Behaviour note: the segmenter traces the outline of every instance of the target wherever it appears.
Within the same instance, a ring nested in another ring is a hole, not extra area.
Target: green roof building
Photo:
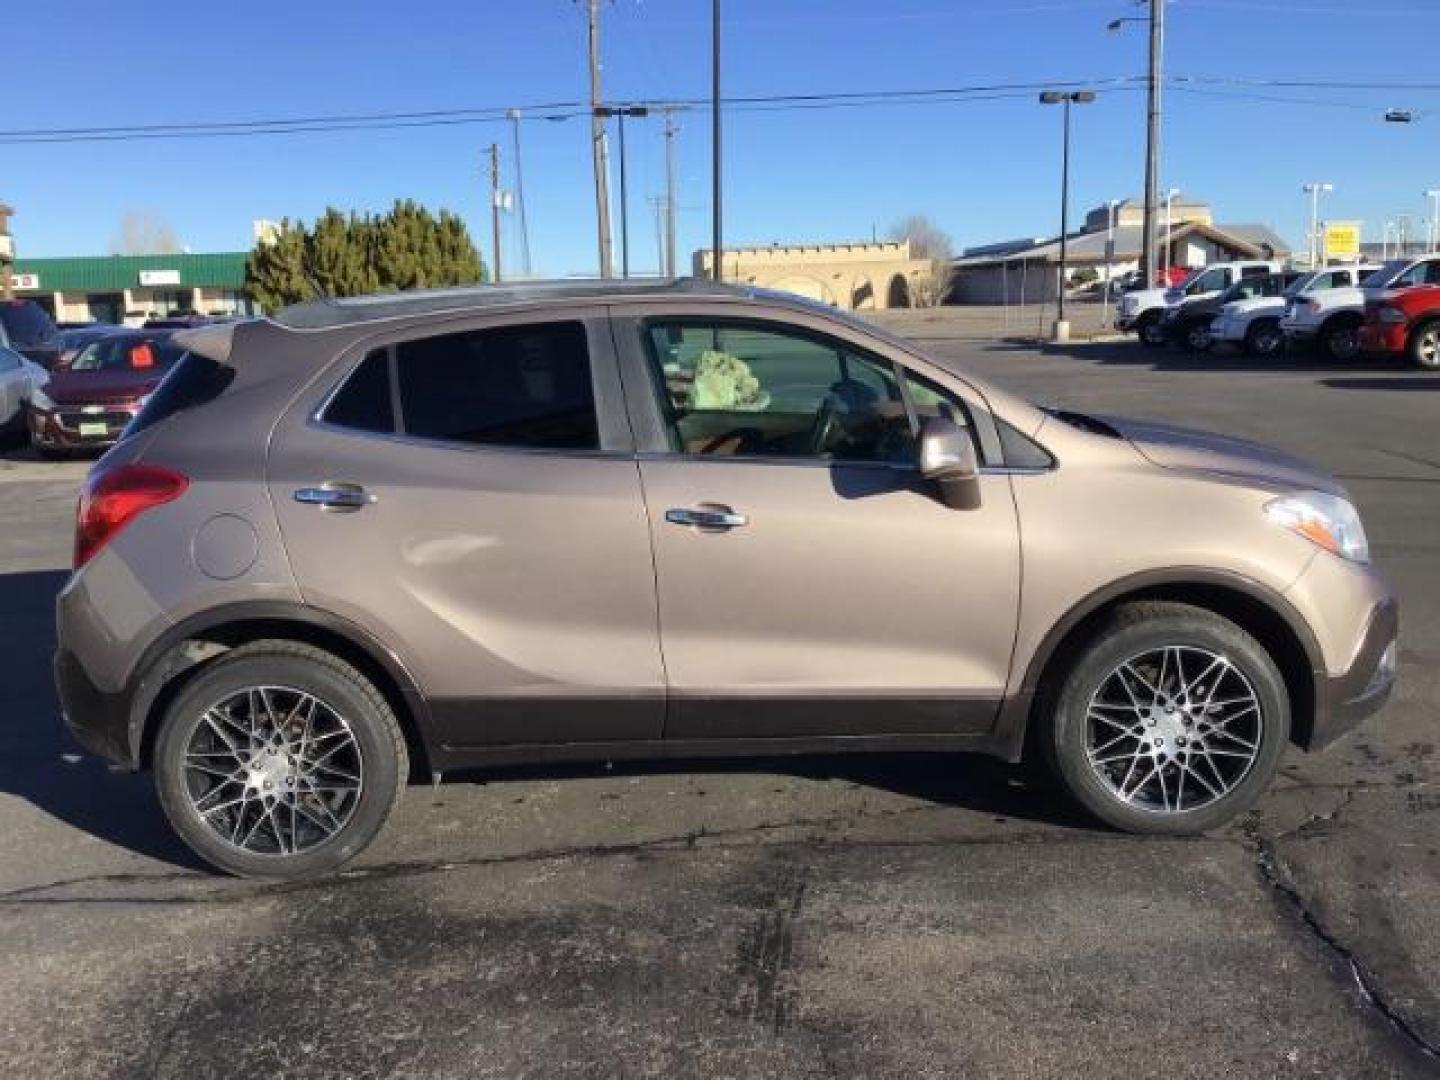
[[[245,252],[125,256],[92,256],[16,259],[12,276],[15,296],[37,300],[58,322],[140,322],[147,318],[195,313],[228,316],[253,314],[257,310],[245,292]]]

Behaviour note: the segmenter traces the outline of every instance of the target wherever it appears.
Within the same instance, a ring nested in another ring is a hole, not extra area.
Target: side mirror
[[[950,419],[933,417],[923,421],[920,434],[918,461],[920,474],[937,488],[939,500],[948,507],[959,510],[977,509],[980,504],[979,469],[974,444],[968,433]]]

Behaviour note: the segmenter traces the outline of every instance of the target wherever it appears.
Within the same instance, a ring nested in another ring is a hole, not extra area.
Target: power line
[[[335,131],[433,127],[505,122],[509,112],[518,108],[526,120],[561,120],[591,115],[591,104],[577,101],[528,105],[407,112],[350,114],[322,116],[76,128],[16,129],[0,131],[0,143],[7,144],[119,141],[168,138],[208,138]],[[738,96],[723,99],[724,108],[742,110],[753,107],[802,107],[813,104],[856,105],[959,99],[978,95],[1037,90],[1065,85],[1087,85],[1117,87],[1137,81],[1136,77],[1124,76],[1095,79],[1064,79],[1033,82],[916,89]],[[679,109],[709,105],[708,97],[632,103]]]

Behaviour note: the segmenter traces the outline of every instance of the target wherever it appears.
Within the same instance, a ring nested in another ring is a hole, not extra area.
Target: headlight
[[[30,397],[32,406],[39,409],[47,411],[52,411],[56,409],[56,403],[45,392],[41,387],[37,386],[32,389]]]
[[[1357,563],[1368,563],[1370,559],[1368,543],[1359,515],[1351,503],[1340,497],[1316,492],[1279,497],[1266,505],[1265,512],[1268,519],[1295,532],[1335,555]]]

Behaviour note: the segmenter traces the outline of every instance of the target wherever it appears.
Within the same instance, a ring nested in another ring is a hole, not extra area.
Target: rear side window
[[[169,371],[126,429],[127,436],[148,428],[181,411],[199,406],[215,399],[229,386],[235,375],[233,368],[194,353],[185,353]]]
[[[585,328],[581,322],[559,322],[505,327],[443,335],[401,343],[370,353],[332,399],[322,418],[328,423],[358,430],[389,433],[477,445],[566,450],[598,450],[599,431]]]

